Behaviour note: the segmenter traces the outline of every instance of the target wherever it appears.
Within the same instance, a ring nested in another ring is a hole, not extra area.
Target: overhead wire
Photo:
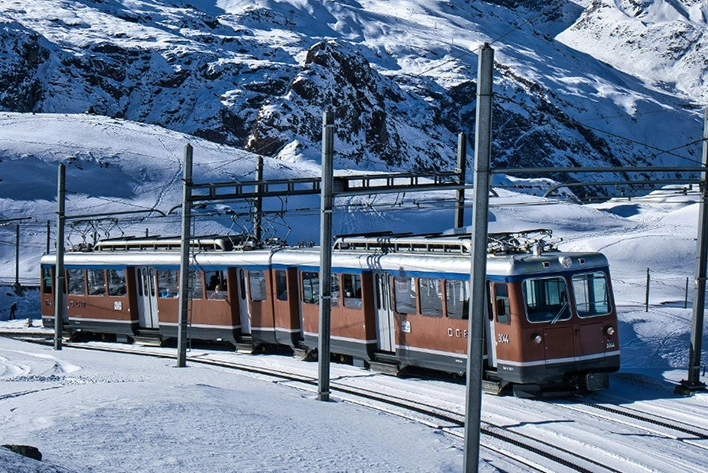
[[[702,165],[700,161],[678,154],[672,152],[674,151],[703,142],[703,138],[692,141],[675,147],[668,150],[660,148],[656,146],[641,142],[600,128],[585,124],[584,122],[575,119],[555,116],[552,117],[558,121],[569,125],[582,126],[591,130],[647,148],[659,152],[651,157],[667,154],[687,161],[693,164]],[[528,113],[535,113],[539,111],[533,111],[528,109],[525,104],[505,95],[499,94],[495,94],[496,97],[522,107]],[[539,113],[547,113],[542,111]]]

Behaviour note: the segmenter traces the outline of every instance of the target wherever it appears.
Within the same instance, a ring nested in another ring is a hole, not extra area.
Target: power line
[[[658,156],[662,154],[667,154],[685,160],[694,164],[701,165],[701,162],[672,152],[673,151],[703,142],[703,138],[683,144],[669,150],[667,150],[632,139],[612,132],[588,125],[576,119],[552,116],[558,121],[570,125],[576,126],[581,126],[591,130],[647,148],[657,151],[652,157]],[[505,100],[521,107],[530,115],[535,112],[528,109],[527,105],[512,98],[501,94],[495,94],[495,97]],[[541,112],[550,116],[547,112],[539,111]]]

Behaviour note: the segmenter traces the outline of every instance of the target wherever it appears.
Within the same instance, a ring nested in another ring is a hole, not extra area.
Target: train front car
[[[516,396],[533,396],[555,392],[566,392],[571,389],[599,390],[609,387],[609,373],[619,370],[620,353],[617,318],[607,260],[600,253],[567,253],[555,251],[543,252],[537,251],[529,253],[500,255],[488,257],[488,270],[490,305],[488,332],[490,354],[487,374],[499,380],[500,386],[511,383]]]

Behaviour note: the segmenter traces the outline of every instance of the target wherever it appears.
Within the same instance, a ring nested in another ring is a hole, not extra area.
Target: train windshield
[[[570,318],[571,314],[569,307],[567,293],[568,295],[566,280],[561,277],[554,277],[550,278],[528,279],[523,281],[522,285],[526,308],[527,317],[530,322],[551,322],[552,324],[560,320],[566,320]]]
[[[609,298],[609,290],[606,273],[600,272],[595,272],[593,273],[577,274],[572,277],[572,282],[576,303],[578,316],[583,318],[610,314],[611,309]]]

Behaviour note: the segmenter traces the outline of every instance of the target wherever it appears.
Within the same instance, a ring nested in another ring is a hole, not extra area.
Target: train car
[[[602,389],[609,385],[609,372],[618,371],[620,364],[616,309],[614,305],[608,263],[603,255],[596,253],[570,253],[549,249],[543,252],[544,242],[537,240],[520,245],[519,238],[535,232],[490,235],[498,243],[490,251],[487,264],[487,283],[485,375],[489,389],[500,391],[511,383],[518,396],[571,388]],[[431,237],[365,238],[343,238],[335,242],[334,263],[345,255],[359,255],[359,269],[372,272],[377,334],[377,349],[375,359],[394,359],[402,366],[415,366],[462,374],[466,368],[471,241],[468,236],[435,236]],[[541,231],[543,237],[551,232]]]
[[[601,389],[609,385],[609,373],[619,368],[619,340],[608,263],[600,253],[561,253],[543,241],[551,232],[538,231],[492,235],[487,267],[487,303],[483,311],[486,331],[485,386],[498,393],[510,384],[519,395],[572,388]],[[340,237],[334,242],[332,264],[331,353],[370,365],[387,366],[393,373],[414,366],[463,375],[466,368],[469,307],[470,235],[399,236],[386,234]],[[277,345],[316,354],[319,329],[319,248],[265,247],[243,238],[194,238],[190,265],[188,337],[203,340],[221,340],[242,346]],[[176,337],[178,324],[179,239],[131,238],[102,242],[90,251],[72,251],[65,255],[67,324],[68,331],[111,334],[122,340],[150,336],[163,340]],[[43,320],[53,326],[53,295],[54,257],[50,254],[42,259]]]

